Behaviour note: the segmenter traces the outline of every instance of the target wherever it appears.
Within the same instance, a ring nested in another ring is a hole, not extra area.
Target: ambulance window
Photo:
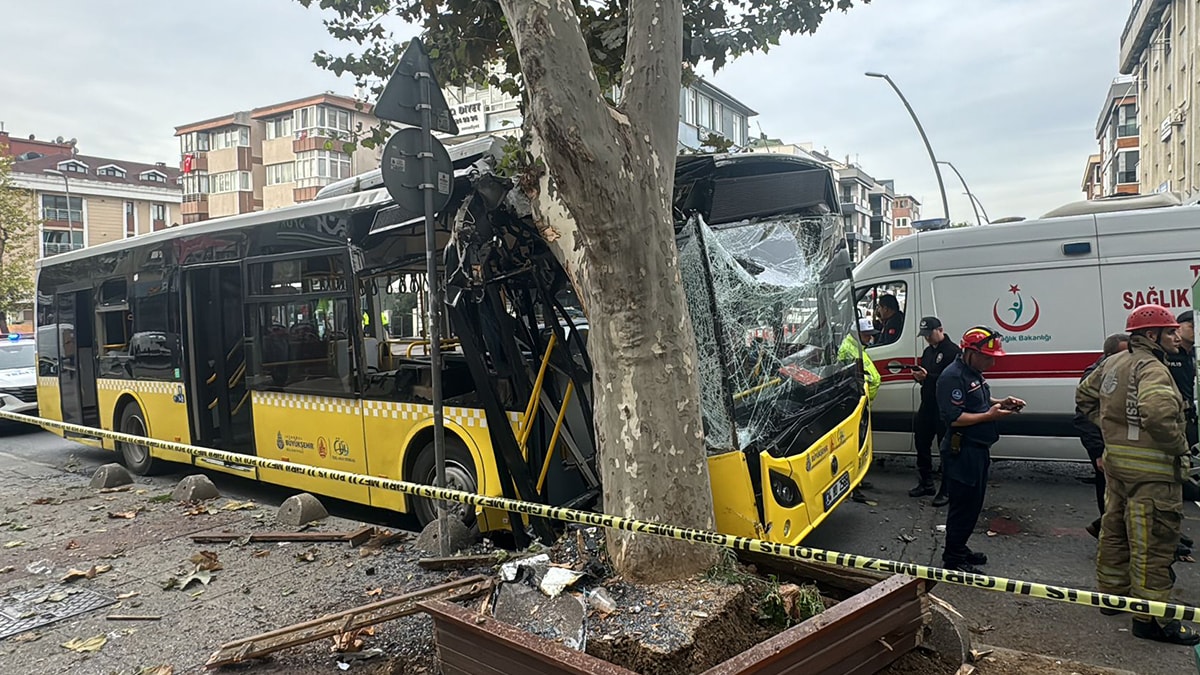
[[[859,331],[859,336],[867,347],[880,346],[897,342],[904,333],[907,299],[907,285],[901,281],[893,281],[857,288],[856,311],[862,325],[862,319],[869,319],[870,329]]]

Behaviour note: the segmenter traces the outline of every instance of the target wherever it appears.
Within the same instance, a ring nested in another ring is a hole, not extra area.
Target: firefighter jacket
[[[1183,479],[1183,458],[1188,454],[1182,398],[1164,361],[1165,353],[1160,346],[1143,336],[1135,335],[1130,339],[1130,350],[1110,356],[1079,385],[1076,397],[1077,407],[1102,430],[1105,444],[1105,472],[1118,480],[1134,483],[1150,481],[1174,481]]]
[[[838,360],[844,362],[851,362],[861,354],[864,372],[865,383],[869,401],[873,401],[881,384],[881,375],[854,335],[850,334],[842,342],[838,351]]]

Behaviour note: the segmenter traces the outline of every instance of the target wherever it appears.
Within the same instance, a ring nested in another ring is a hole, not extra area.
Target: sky
[[[750,121],[750,131],[796,143],[807,142],[839,159],[850,158],[876,179],[895,179],[897,192],[914,194],[922,203],[924,218],[942,215],[937,181],[921,140],[901,101],[883,80],[864,77],[865,70],[888,73],[918,114],[938,159],[954,164],[993,220],[1006,216],[1035,217],[1059,205],[1084,198],[1079,189],[1088,155],[1098,151],[1094,130],[1108,87],[1116,73],[1120,34],[1132,4],[1123,0],[876,0],[843,13],[831,12],[814,35],[786,37],[768,53],[742,57],[710,76],[714,83],[760,113]],[[117,4],[87,0],[43,0],[6,14],[5,40],[0,41],[0,124],[15,137],[77,138],[82,153],[133,161],[178,163],[179,151],[174,126],[326,91],[353,93],[353,79],[336,77],[311,63],[315,50],[345,51],[325,30],[320,9],[305,9],[295,0],[207,0],[203,3],[132,1]],[[953,171],[942,168],[952,221],[973,221],[971,205]],[[397,38],[409,38],[416,30],[397,24]]]

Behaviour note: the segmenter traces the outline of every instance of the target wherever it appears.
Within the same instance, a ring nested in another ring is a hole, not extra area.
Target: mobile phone
[[[919,367],[914,365],[908,364],[901,364],[899,367],[901,371],[907,370],[909,371],[918,369]]]

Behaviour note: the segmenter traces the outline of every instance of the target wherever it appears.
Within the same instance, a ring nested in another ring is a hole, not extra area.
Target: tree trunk
[[[714,520],[700,410],[695,340],[682,288],[671,208],[677,138],[682,0],[632,0],[624,100],[620,111],[610,108],[600,93],[572,5],[568,0],[500,0],[517,47],[528,97],[525,122],[535,156],[545,162],[546,171],[532,197],[539,227],[568,272],[589,318],[589,352],[594,363],[593,397],[605,510],[611,514],[711,530]],[[610,531],[607,545],[618,571],[630,579],[652,581],[685,577],[708,568],[716,559],[713,548],[655,537]]]

